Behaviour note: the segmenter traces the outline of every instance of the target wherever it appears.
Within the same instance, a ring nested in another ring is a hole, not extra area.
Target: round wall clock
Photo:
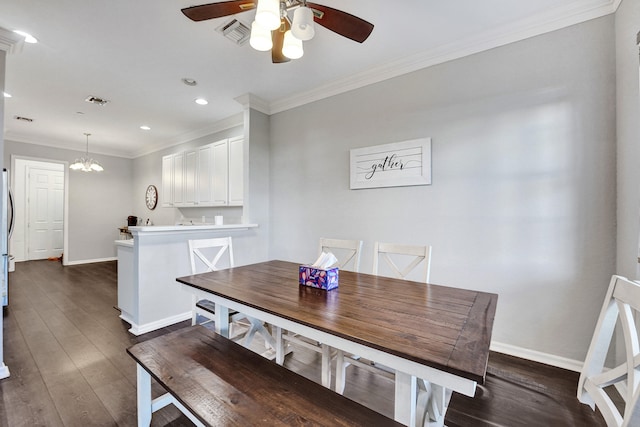
[[[155,209],[158,200],[157,189],[154,185],[149,185],[147,188],[145,196],[145,201],[147,208],[151,210]]]

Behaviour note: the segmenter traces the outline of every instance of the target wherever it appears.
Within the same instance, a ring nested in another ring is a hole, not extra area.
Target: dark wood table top
[[[494,294],[352,272],[344,270],[339,272],[339,288],[329,291],[298,285],[298,263],[279,261],[270,261],[229,269],[178,278],[178,282],[298,323],[446,372],[478,382],[483,384],[486,371],[492,330],[498,296]]]

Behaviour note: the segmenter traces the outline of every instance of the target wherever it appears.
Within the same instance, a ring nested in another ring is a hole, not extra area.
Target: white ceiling
[[[369,39],[359,44],[318,26],[314,40],[305,43],[303,58],[283,64],[271,64],[269,52],[257,52],[247,44],[238,47],[215,31],[230,17],[194,23],[180,13],[180,8],[212,2],[187,0],[0,0],[0,28],[25,31],[38,38],[39,44],[20,43],[7,58],[5,90],[13,96],[5,99],[5,139],[81,150],[85,148],[84,132],[91,132],[90,152],[134,157],[210,133],[231,117],[242,112],[242,105],[234,99],[249,93],[265,101],[264,109],[272,113],[441,62],[612,13],[621,0],[451,0],[447,1],[407,0],[402,1],[380,0],[355,1],[315,0],[321,4],[345,11],[373,23],[375,27]],[[90,95],[110,100],[104,107],[83,101]],[[250,26],[255,12],[249,11],[234,16]],[[185,77],[197,80],[198,86],[188,87],[180,81]],[[201,107],[193,102],[198,97],[208,98],[209,104]],[[32,118],[32,123],[15,120],[15,116]],[[142,124],[152,127],[150,131],[139,130]]]

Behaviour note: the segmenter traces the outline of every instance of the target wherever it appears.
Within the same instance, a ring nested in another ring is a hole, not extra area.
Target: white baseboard
[[[67,261],[63,264],[66,266],[71,265],[78,265],[85,264],[102,262],[111,261],[116,261],[118,257],[106,257],[108,258],[91,259],[87,260]]]
[[[137,336],[168,326],[181,322],[185,320],[191,319],[192,315],[192,311],[189,311],[184,313],[166,318],[161,319],[156,321],[140,325],[134,323],[126,316],[120,315],[119,317],[132,326],[128,331]]]
[[[517,346],[496,342],[491,342],[490,349],[493,351],[521,358],[561,368],[577,372],[581,372],[584,362],[582,361],[570,359],[555,355],[541,352]]]
[[[6,378],[10,376],[10,373],[8,367],[2,362],[0,362],[0,379],[2,379]]]

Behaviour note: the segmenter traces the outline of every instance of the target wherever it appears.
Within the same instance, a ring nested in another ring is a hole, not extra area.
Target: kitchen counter
[[[185,232],[208,231],[246,230],[252,228],[258,227],[258,224],[229,224],[219,225],[204,223],[194,223],[193,225],[189,224],[168,226],[136,226],[128,227],[128,230],[134,235],[142,233],[148,234],[149,233],[155,234],[156,233],[180,233]]]
[[[133,239],[114,241],[118,258],[118,307],[121,311],[120,317],[131,325],[130,332],[136,336],[171,325],[191,318],[191,295],[176,282],[176,278],[191,274],[188,246],[189,239],[203,239],[227,236],[232,236],[234,244],[234,254],[238,265],[244,262],[249,263],[255,260],[254,250],[257,224],[229,224],[221,225],[196,223],[195,225],[153,226],[132,226],[127,228],[133,234]]]

